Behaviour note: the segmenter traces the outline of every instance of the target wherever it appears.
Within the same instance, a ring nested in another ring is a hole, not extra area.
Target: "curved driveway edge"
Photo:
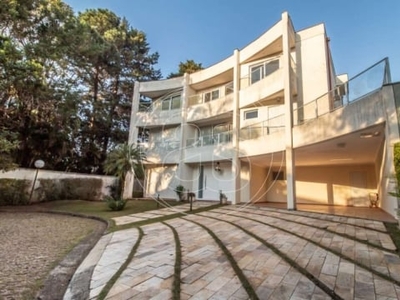
[[[36,294],[36,299],[45,300],[61,299],[66,292],[69,283],[84,259],[99,240],[109,225],[106,221],[99,218],[95,218],[91,217],[90,219],[99,220],[99,226],[89,235],[85,238],[68,253],[49,274],[45,281],[42,289]],[[88,291],[89,284],[92,274],[91,272],[86,274],[86,276],[81,277],[79,281],[82,291]],[[42,211],[39,213],[44,213],[66,215],[77,217],[86,218],[86,217],[78,214],[62,213],[51,211],[46,212]],[[81,299],[87,299],[86,297]]]

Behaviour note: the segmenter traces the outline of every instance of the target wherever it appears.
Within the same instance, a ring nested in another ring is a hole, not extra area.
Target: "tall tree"
[[[74,36],[78,32],[76,19],[70,7],[58,0],[21,0],[17,1],[5,0],[0,7],[0,72],[0,126],[11,132],[16,133],[19,144],[19,148],[15,155],[16,162],[23,167],[31,167],[36,157],[40,157],[45,160],[47,165],[55,168],[62,160],[70,142],[68,128],[73,123],[69,117],[75,115],[73,100],[73,88],[74,82],[70,68],[70,59],[76,45]]]
[[[117,144],[122,143],[128,139],[131,102],[133,90],[133,84],[135,80],[146,80],[159,79],[161,75],[160,71],[153,69],[159,58],[158,53],[150,54],[150,49],[145,34],[131,27],[126,19],[119,17],[109,10],[98,9],[96,10],[88,10],[79,15],[79,21],[93,29],[102,39],[103,43],[99,51],[89,58],[85,71],[83,84],[86,88],[84,96],[85,104],[81,113],[83,117],[81,147],[82,158],[84,159],[83,165],[102,173],[102,163],[106,158],[108,150]]]
[[[60,0],[6,0],[0,3],[0,128],[16,134],[19,146],[13,154],[16,162],[23,167],[31,167],[36,158],[40,158],[46,161],[46,166],[53,169],[83,172],[102,172],[102,167],[107,151],[117,144],[127,140],[129,128],[130,105],[134,80],[159,79],[161,75],[159,70],[153,69],[158,59],[158,53],[151,53],[144,33],[132,28],[126,20],[107,10],[90,10],[75,16],[71,8]]]
[[[186,62],[180,62],[178,68],[178,72],[174,73],[170,73],[167,77],[168,79],[171,78],[182,76],[186,73],[188,73],[190,74],[203,69],[202,65],[201,63],[197,63],[193,60],[186,60]]]

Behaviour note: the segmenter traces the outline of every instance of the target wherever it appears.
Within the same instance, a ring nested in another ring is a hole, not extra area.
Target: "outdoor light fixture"
[[[31,201],[35,186],[39,170],[40,169],[44,167],[45,163],[43,160],[39,159],[34,162],[34,165],[36,169],[35,175],[32,186],[29,198],[29,203],[31,203]]]
[[[218,161],[215,165],[215,171],[220,172],[221,172],[220,164]]]

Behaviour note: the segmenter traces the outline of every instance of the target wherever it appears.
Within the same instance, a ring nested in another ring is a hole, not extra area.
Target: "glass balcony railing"
[[[378,90],[385,84],[391,82],[388,58],[385,58],[359,74],[325,94],[318,98],[295,109],[294,110],[294,125],[298,125],[333,111],[339,108],[355,102]]]
[[[293,110],[293,125],[299,125],[340,108],[346,106],[359,100],[380,89],[383,85],[391,82],[390,72],[388,59],[385,58],[359,74],[320,97]],[[240,138],[243,140],[254,139],[284,129],[284,115],[280,115],[264,121],[245,127],[240,130]]]
[[[215,145],[230,143],[232,139],[232,133],[230,130],[229,132],[225,132],[217,134],[198,137],[199,138],[191,138],[186,140],[186,146],[189,147],[201,147]]]
[[[210,102],[216,100],[224,98],[232,97],[233,89],[233,82],[230,82],[230,83],[215,89],[211,91],[206,92],[193,95],[189,97],[189,106],[199,105],[202,104]]]
[[[285,120],[284,118],[284,114],[283,114],[276,116],[267,120],[260,122],[244,127],[240,129],[240,139],[243,140],[255,139],[262,136],[268,135],[273,133],[284,129],[284,124]]]

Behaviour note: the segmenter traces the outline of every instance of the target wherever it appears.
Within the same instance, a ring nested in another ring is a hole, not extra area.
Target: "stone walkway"
[[[108,234],[103,237],[75,273],[64,299],[97,299],[104,286],[113,278],[114,283],[104,299],[172,299],[178,278],[180,289],[180,299],[338,299],[400,299],[400,259],[394,251],[395,247],[382,222],[341,216],[331,216],[308,212],[288,211],[266,208],[225,206],[197,214],[183,214],[164,222],[157,222],[136,228],[123,230]],[[143,220],[166,214],[176,214],[175,206],[172,213],[171,208],[129,216],[116,218],[116,224],[126,224],[137,219]],[[85,292],[79,284],[85,274],[91,277]],[[180,263],[180,273],[175,269],[175,262]],[[182,212],[189,207],[181,207]]]

